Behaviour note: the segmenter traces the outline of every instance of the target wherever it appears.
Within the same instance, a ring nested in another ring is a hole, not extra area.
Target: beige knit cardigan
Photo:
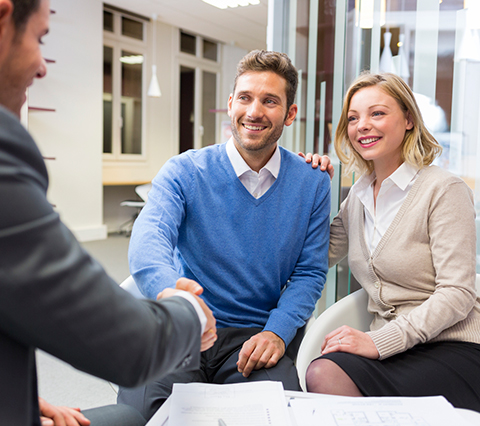
[[[383,359],[404,351],[420,343],[439,341],[462,341],[480,343],[480,303],[476,296],[475,284],[476,274],[476,240],[475,215],[472,192],[463,180],[436,166],[430,166],[422,169],[396,216],[372,254],[367,247],[364,235],[364,208],[353,189],[342,205],[339,213],[332,222],[329,255],[330,266],[336,264],[348,254],[349,265],[352,273],[369,295],[368,309],[374,316],[369,333]]]

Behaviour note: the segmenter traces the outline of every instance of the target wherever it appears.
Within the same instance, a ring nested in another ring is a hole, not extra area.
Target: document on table
[[[289,415],[287,408],[283,386],[281,382],[262,381],[256,382],[229,384],[220,385],[199,383],[179,384],[174,384],[170,405],[170,410],[168,422],[168,426],[217,426],[221,425],[232,426],[291,426]]]
[[[307,399],[299,398],[290,400],[289,404],[293,411],[293,416],[297,425],[306,426],[387,426],[448,426],[455,425],[470,426],[468,421],[464,419],[444,397],[436,396],[434,397],[417,397],[413,398],[403,397],[370,397],[366,398],[340,397],[317,398]]]

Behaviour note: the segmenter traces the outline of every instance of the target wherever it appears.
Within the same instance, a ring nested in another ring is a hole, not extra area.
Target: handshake
[[[203,289],[196,281],[185,278],[181,278],[177,280],[175,289],[167,288],[158,294],[157,299],[158,300],[170,297],[181,291],[185,291],[193,295],[203,311],[207,320],[206,327],[201,339],[201,350],[202,352],[212,347],[217,339],[216,326],[216,321],[211,311],[202,299],[198,297],[203,291]]]

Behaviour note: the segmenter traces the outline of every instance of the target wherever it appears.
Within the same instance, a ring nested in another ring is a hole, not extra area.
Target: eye
[[[245,95],[241,95],[237,98],[242,101],[245,101],[249,98]]]
[[[348,122],[352,122],[357,119],[356,118],[355,116],[349,116],[348,118]]]
[[[376,111],[372,113],[372,116],[377,117],[375,116],[380,116],[385,115],[384,112],[380,111]]]

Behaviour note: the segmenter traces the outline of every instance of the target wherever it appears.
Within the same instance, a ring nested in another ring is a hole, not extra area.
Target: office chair
[[[136,298],[140,299],[144,299],[145,298],[142,293],[141,293],[132,276],[131,275],[123,281],[120,285],[122,288],[131,294]]]
[[[135,191],[140,199],[136,200],[126,200],[121,202],[119,206],[126,207],[132,207],[137,209],[133,217],[119,227],[119,231],[121,234],[125,228],[126,236],[130,236],[133,225],[141,210],[145,205],[148,199],[148,193],[152,187],[151,183],[135,186]]]

